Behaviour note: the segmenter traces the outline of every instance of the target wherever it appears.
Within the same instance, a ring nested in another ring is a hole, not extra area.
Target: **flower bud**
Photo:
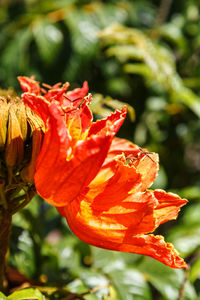
[[[0,150],[2,150],[3,149],[6,142],[7,127],[8,117],[8,108],[9,108],[6,102],[5,103],[5,98],[1,97],[0,98]]]
[[[24,152],[24,146],[23,139],[19,122],[16,115],[16,108],[14,104],[11,104],[9,108],[8,115],[8,120],[7,137],[5,153],[5,159],[6,163],[9,167],[13,167],[20,164],[23,158]]]
[[[33,114],[33,113],[29,107],[26,107],[27,118],[32,132],[32,151],[31,158],[29,164],[25,167],[23,169],[21,173],[22,178],[26,181],[32,183],[34,182],[33,179],[34,174],[35,170],[36,161],[39,154],[42,142],[43,134],[42,130],[41,130],[43,127],[43,121],[35,114]]]
[[[33,179],[36,161],[41,148],[43,135],[43,122],[36,114],[32,112],[30,108],[26,107],[20,98],[16,96],[13,90],[0,90],[0,153],[1,161],[0,166],[0,177],[4,177],[2,174],[6,174],[4,180],[10,184],[11,180],[7,178],[11,172],[13,177],[17,176],[17,182],[23,181],[33,183]]]

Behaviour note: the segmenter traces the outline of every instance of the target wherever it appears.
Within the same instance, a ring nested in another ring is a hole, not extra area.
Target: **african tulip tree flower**
[[[32,78],[18,77],[24,91],[23,100],[44,122],[46,128],[42,148],[37,161],[34,179],[36,188],[39,194],[52,205],[56,206],[61,215],[65,217],[71,229],[81,240],[98,247],[120,251],[136,253],[150,256],[167,265],[174,268],[185,268],[186,264],[170,243],[166,243],[162,236],[151,234],[160,224],[176,218],[181,206],[185,205],[187,201],[174,194],[159,190],[148,190],[155,179],[158,169],[158,156],[154,153],[150,153],[123,139],[114,137],[126,117],[126,108],[115,112],[106,118],[92,123],[92,114],[88,106],[91,100],[91,96],[86,96],[89,90],[85,82],[83,88],[77,89],[71,92],[67,92],[69,84],[50,86],[45,85],[48,90],[41,89],[38,83]]]

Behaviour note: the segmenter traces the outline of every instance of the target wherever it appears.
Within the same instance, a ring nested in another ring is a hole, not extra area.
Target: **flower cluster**
[[[92,114],[89,107],[91,96],[88,92],[88,86],[85,81],[83,87],[68,92],[69,83],[50,86],[43,83],[43,89],[33,78],[19,77],[19,81],[24,92],[22,99],[43,121],[45,125],[45,133],[42,148],[37,160],[34,178],[36,188],[41,197],[57,208],[61,215],[65,217],[71,229],[81,240],[98,247],[120,251],[136,253],[150,256],[173,268],[185,268],[186,264],[170,243],[166,243],[162,236],[151,234],[160,224],[176,218],[181,206],[185,205],[187,201],[174,194],[159,190],[148,190],[155,179],[158,169],[158,157],[156,153],[149,152],[126,140],[114,137],[126,117],[126,108],[115,112],[106,118],[95,122],[92,121]]]

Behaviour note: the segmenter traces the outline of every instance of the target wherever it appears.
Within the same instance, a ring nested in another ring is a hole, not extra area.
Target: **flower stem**
[[[0,291],[3,291],[5,287],[5,278],[6,260],[6,256],[9,246],[10,235],[11,231],[12,217],[7,210],[3,209],[1,212],[3,213],[0,216]]]
[[[36,192],[34,186],[29,186],[29,188],[28,189],[24,189],[24,194],[13,199],[12,198],[12,193],[8,197],[9,190],[4,189],[4,183],[0,184],[0,291],[4,290],[6,281],[5,282],[6,260],[6,255],[9,248],[9,243],[12,225],[12,215],[19,211],[20,210],[29,203],[34,196]]]

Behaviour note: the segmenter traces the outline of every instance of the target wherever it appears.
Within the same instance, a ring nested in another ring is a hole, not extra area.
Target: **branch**
[[[170,10],[173,0],[162,0],[159,8],[157,17],[155,23],[155,25],[156,27],[162,25],[167,20]]]

